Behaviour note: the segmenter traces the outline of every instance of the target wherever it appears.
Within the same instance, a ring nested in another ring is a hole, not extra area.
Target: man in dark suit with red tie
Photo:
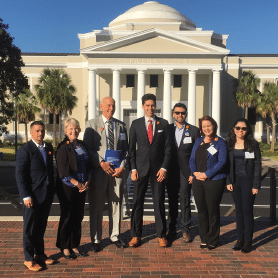
[[[154,113],[156,106],[156,97],[152,94],[147,94],[142,97],[142,106],[146,116],[133,121],[130,130],[130,136],[129,149],[131,169],[131,178],[134,182],[133,193],[133,208],[131,218],[131,230],[132,238],[128,245],[131,247],[137,247],[141,245],[144,197],[147,190],[149,179],[153,198],[155,217],[155,222],[159,245],[162,247],[167,247],[168,243],[166,239],[166,231],[165,208],[164,202],[165,198],[165,180],[170,159],[171,151],[171,144],[168,130],[169,126],[168,122],[162,118],[158,118]]]
[[[185,120],[187,116],[187,107],[182,103],[176,103],[173,109],[173,115],[175,122],[171,124],[169,130],[172,146],[172,151],[171,160],[168,173],[169,175],[169,179],[166,186],[167,188],[169,203],[169,216],[168,220],[169,224],[169,230],[167,234],[167,239],[173,239],[176,235],[176,224],[178,216],[178,195],[180,191],[180,200],[181,218],[180,222],[184,240],[187,244],[192,241],[189,233],[191,221],[191,209],[190,204],[191,190],[191,186],[188,181],[191,171],[189,165],[189,161],[194,143],[200,136],[200,132],[198,128],[192,125],[188,124]]]
[[[53,149],[51,145],[43,141],[45,134],[45,124],[39,120],[32,123],[30,128],[31,140],[18,149],[16,160],[16,177],[17,185],[19,190],[20,198],[23,204],[23,219],[24,223],[23,232],[23,244],[25,259],[24,265],[30,270],[34,271],[38,271],[42,269],[41,264],[46,265],[54,264],[54,261],[46,256],[44,252],[44,243],[43,238],[47,224],[47,220],[49,215],[51,205],[53,200],[54,190],[53,163]]]

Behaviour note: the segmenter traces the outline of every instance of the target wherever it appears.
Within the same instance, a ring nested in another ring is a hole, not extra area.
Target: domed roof
[[[160,22],[160,21],[179,22],[185,25],[188,25],[196,28],[196,24],[173,8],[155,1],[148,1],[140,5],[134,7],[128,10],[124,13],[117,17],[117,18],[110,22],[109,27],[114,26],[129,22],[132,22],[140,20],[146,21],[147,19],[153,22],[155,21]]]

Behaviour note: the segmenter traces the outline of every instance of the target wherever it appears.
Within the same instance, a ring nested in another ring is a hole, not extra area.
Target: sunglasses
[[[175,112],[174,111],[175,115],[181,115],[179,114],[183,115],[186,115],[186,112]]]
[[[240,127],[239,126],[235,127],[236,130],[240,130],[247,131],[247,127]]]

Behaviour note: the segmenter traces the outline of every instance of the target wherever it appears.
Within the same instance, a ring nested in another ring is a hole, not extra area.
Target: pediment
[[[227,49],[206,43],[176,34],[176,33],[161,30],[153,29],[143,31],[139,32],[116,39],[102,43],[89,47],[81,49],[81,54],[90,54],[103,52],[108,53],[175,53],[191,53],[195,54],[202,53],[204,54],[217,53],[226,55],[230,52]]]

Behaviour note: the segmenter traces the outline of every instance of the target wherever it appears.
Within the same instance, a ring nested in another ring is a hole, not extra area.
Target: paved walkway
[[[192,235],[194,236],[194,241],[188,244],[184,243],[180,231],[177,238],[168,249],[159,248],[155,235],[155,229],[153,221],[144,221],[143,245],[137,249],[128,248],[121,250],[116,249],[114,245],[110,245],[108,237],[108,221],[103,222],[104,238],[102,245],[103,250],[97,254],[90,252],[89,221],[84,221],[81,247],[83,251],[89,252],[89,257],[69,261],[63,258],[55,245],[58,223],[57,221],[49,221],[45,237],[46,254],[56,259],[57,263],[38,273],[31,272],[24,267],[23,262],[22,233],[23,221],[0,221],[0,277],[66,277],[70,276],[83,277],[118,277],[122,278],[131,277],[175,278],[182,277],[223,277],[227,278],[234,277],[278,277],[278,222],[272,225],[268,219],[256,219],[253,245],[254,249],[251,253],[247,254],[231,250],[236,240],[235,223],[233,218],[224,216],[221,220],[221,229],[220,246],[214,250],[204,250],[199,248],[200,242],[197,219],[193,219]],[[127,242],[130,240],[130,221],[122,221],[122,239]]]

